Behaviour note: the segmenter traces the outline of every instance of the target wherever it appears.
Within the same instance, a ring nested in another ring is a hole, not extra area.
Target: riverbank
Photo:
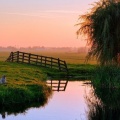
[[[41,68],[44,73],[46,73],[48,76],[59,79],[61,78],[65,78],[63,77],[68,78],[69,78],[70,81],[70,79],[75,80],[85,79],[89,78],[87,79],[91,78],[91,77],[94,73],[95,70],[97,66],[96,65],[86,64],[68,64],[67,68],[68,66],[68,73],[64,72],[60,72],[59,70],[49,68],[45,69],[47,68]]]
[[[45,84],[46,77],[47,77],[45,73],[42,72],[39,68],[35,66],[31,66],[26,64],[23,64],[3,62],[0,61],[0,65],[1,69],[0,72],[0,76],[5,75],[7,83],[5,84],[0,84],[0,103],[1,105],[16,104],[20,104],[36,102],[42,102],[40,103],[46,102],[51,95],[52,93],[51,89]]]

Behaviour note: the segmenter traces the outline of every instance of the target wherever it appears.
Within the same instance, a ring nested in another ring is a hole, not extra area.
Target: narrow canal
[[[11,120],[46,120],[87,120],[88,107],[87,106],[86,102],[85,97],[87,93],[90,89],[90,86],[84,84],[84,81],[69,81],[67,84],[65,91],[54,91],[52,96],[49,100],[48,103],[45,104],[44,107],[36,108],[30,108],[23,113],[12,114],[8,115],[6,110],[5,113],[5,117],[2,116],[2,114],[0,119]]]
[[[40,107],[29,107],[24,110],[24,112],[18,110],[17,112],[13,112],[14,110],[12,112],[4,111],[2,114],[1,112],[1,117],[0,119],[11,120],[99,120],[120,120],[120,94],[119,90],[111,90],[98,88],[94,90],[89,82],[90,81],[67,81],[69,82],[63,81],[58,81],[60,80],[54,81],[49,81],[51,80],[47,81],[48,85],[51,86],[54,91],[52,96],[51,97],[45,105]],[[96,97],[96,93],[97,95],[99,97]],[[16,110],[19,109],[18,107]],[[62,85],[57,85],[60,84]]]

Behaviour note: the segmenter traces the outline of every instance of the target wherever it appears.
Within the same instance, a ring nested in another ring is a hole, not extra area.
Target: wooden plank
[[[65,85],[67,83],[60,83],[61,85]],[[59,84],[57,83],[51,83],[54,85],[55,84]],[[46,84],[52,84],[50,83],[46,82],[48,83]]]
[[[58,88],[59,91],[60,88],[64,88],[64,86],[57,85],[59,86],[51,86],[54,88]]]

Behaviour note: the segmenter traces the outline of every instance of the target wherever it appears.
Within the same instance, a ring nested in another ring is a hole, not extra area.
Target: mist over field
[[[45,51],[48,52],[46,51],[51,52],[70,52],[81,53],[85,53],[86,54],[88,52],[89,48],[87,47],[47,47],[41,46],[40,48],[40,46],[26,47],[21,47],[19,48],[11,46],[5,47],[0,46],[0,51],[11,51],[9,52],[14,51],[30,51],[39,52],[43,51],[41,52]]]
[[[68,63],[66,64],[86,64],[85,60],[86,58],[87,52],[88,54],[89,48],[87,47],[81,47],[77,48],[73,47],[75,48],[71,47],[46,47],[42,46],[42,47],[37,46],[31,47],[26,47],[26,48],[24,47],[18,48],[10,46],[6,47],[0,47],[0,59],[1,61],[5,61],[7,59],[11,52],[21,51],[22,52],[30,53],[34,54],[39,55],[50,57],[58,58],[62,60],[64,60]],[[96,61],[94,57],[93,59],[87,62],[89,64],[96,64]]]

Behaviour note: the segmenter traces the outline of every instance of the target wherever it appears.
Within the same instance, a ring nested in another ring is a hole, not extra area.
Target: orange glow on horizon
[[[86,41],[78,39],[77,38],[76,32],[78,28],[74,26],[76,24],[80,14],[82,13],[81,10],[85,11],[84,7],[82,5],[79,9],[79,6],[76,10],[73,5],[72,7],[73,2],[68,6],[71,6],[71,10],[66,8],[62,9],[53,8],[56,10],[52,10],[48,3],[48,7],[44,10],[36,10],[35,7],[38,7],[38,9],[40,9],[34,1],[30,0],[30,4],[31,6],[24,7],[24,9],[19,5],[20,3],[22,6],[22,2],[19,1],[19,4],[18,4],[17,2],[11,3],[6,3],[2,6],[3,3],[0,2],[1,3],[1,9],[0,16],[1,16],[0,23],[1,28],[0,31],[0,45],[3,46],[16,46],[21,47],[36,46],[55,47],[79,47],[84,46],[86,45]],[[79,1],[76,1],[76,5],[74,2],[75,7]],[[15,4],[18,6],[13,7],[11,6]],[[24,4],[28,4],[27,0]],[[40,6],[44,8],[47,6]],[[85,3],[80,2],[84,5]],[[2,7],[5,6],[10,6],[8,7]],[[61,7],[62,5],[62,0],[61,2]],[[34,5],[32,9],[32,5],[36,4]],[[38,1],[40,2],[39,4],[42,2]],[[9,7],[11,8],[10,10]]]

